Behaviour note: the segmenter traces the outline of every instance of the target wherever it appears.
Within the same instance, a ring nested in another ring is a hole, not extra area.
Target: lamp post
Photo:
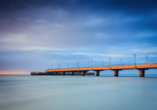
[[[61,69],[61,65],[59,63],[59,69]]]
[[[135,66],[136,64],[136,54],[134,54]]]
[[[79,60],[78,63],[76,63],[78,66],[78,74],[79,72]]]
[[[52,66],[51,64],[52,68],[51,68],[53,71],[53,64]]]
[[[67,74],[68,72],[68,62],[67,64]]]
[[[122,57],[121,59],[121,67],[122,65]]]
[[[91,59],[91,65],[93,69],[93,61]]]
[[[79,68],[79,62],[76,63],[77,66],[76,67],[78,66],[78,70]]]
[[[109,57],[110,65],[111,67],[111,57]]]
[[[59,71],[60,71],[60,63],[59,65]],[[58,73],[59,73],[59,72],[58,72]]]
[[[88,63],[88,69],[89,67],[89,61]]]
[[[103,59],[102,61],[102,67],[103,65]]]
[[[146,63],[148,63],[148,55],[146,55]]]

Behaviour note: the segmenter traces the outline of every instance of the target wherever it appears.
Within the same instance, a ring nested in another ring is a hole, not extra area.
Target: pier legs
[[[119,70],[114,70],[114,76],[118,76],[118,74]]]
[[[71,76],[75,75],[74,74],[74,71],[71,71]]]
[[[65,75],[65,72],[62,72],[62,75]]]
[[[96,71],[94,72],[96,72],[96,76],[99,76],[100,71],[98,70]]]
[[[145,69],[140,69],[139,71],[140,77],[144,77],[145,75]]]
[[[84,75],[85,77],[85,72],[87,71],[83,71],[81,72],[83,77]]]

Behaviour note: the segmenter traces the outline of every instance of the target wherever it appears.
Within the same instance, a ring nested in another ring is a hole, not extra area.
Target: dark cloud
[[[37,8],[47,6],[61,6],[67,4],[67,0],[1,0],[0,3],[0,10],[3,11],[7,11],[5,12],[10,11],[16,11],[23,10],[30,7]]]
[[[105,10],[110,11],[130,11],[136,13],[146,13],[157,9],[157,1],[155,0],[1,0],[0,3],[0,10],[3,11],[12,11],[23,10],[23,9],[31,7],[36,8],[44,7],[59,8],[70,9],[72,12],[73,10],[74,9],[88,11],[92,11],[96,10],[103,11]]]
[[[1,27],[0,25],[0,30],[6,30],[8,29],[8,25],[12,25],[11,26],[9,30],[11,31],[16,29],[11,28],[11,27],[16,25],[17,27],[25,25],[26,26],[36,22],[32,21],[37,18],[45,19],[50,20],[54,20],[54,22],[61,22],[64,20],[68,21],[69,17],[74,20],[81,19],[85,16],[99,16],[106,18],[112,19],[116,18],[120,22],[127,17],[131,17],[133,19],[140,19],[136,21],[130,21],[128,25],[133,27],[137,30],[143,28],[156,30],[157,25],[156,23],[157,15],[156,17],[157,9],[157,1],[155,0],[1,0],[0,3],[0,21]],[[66,16],[62,15],[65,13],[62,13],[58,12],[58,15],[53,13],[53,10],[60,10],[58,9],[63,10],[69,14],[69,16],[66,20]],[[103,29],[103,23],[99,24],[100,30]],[[43,12],[42,8],[50,8],[49,10],[45,10],[45,12]],[[112,27],[112,25],[108,26],[108,29],[113,27],[115,25],[114,22]],[[127,23],[122,23],[122,25],[127,25]],[[33,11],[35,10],[40,10],[38,11]],[[60,14],[63,16],[58,16]],[[86,17],[84,18],[87,19]]]
[[[128,11],[132,11],[136,13],[137,12],[144,12],[151,11],[155,9],[157,9],[156,4],[157,6],[157,1],[155,0],[97,0],[99,1],[95,0],[80,0],[80,2],[79,0],[80,4],[84,5],[88,5],[94,8],[103,9],[113,10],[116,11],[114,10]]]
[[[57,68],[59,63],[66,64],[68,61],[75,65],[76,64],[72,62],[77,62],[78,60],[81,62],[85,62],[84,65],[92,59],[99,63],[103,59],[107,59],[106,62],[108,62],[108,57],[113,57],[117,58],[122,57],[132,58],[132,55],[137,53],[141,59],[143,55],[150,54],[151,58],[156,57],[157,25],[157,14],[156,16],[157,8],[157,0],[88,0],[0,0],[0,68],[2,70],[19,68],[30,71],[34,68],[43,70],[53,63],[55,63]],[[126,60],[126,62],[130,62],[130,60]]]

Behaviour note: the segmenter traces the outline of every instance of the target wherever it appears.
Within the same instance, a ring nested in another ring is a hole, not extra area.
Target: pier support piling
[[[74,71],[71,71],[71,76],[75,75],[74,74]]]
[[[138,69],[139,71],[140,77],[145,77],[145,70],[149,70],[149,68],[144,68],[146,69]]]
[[[114,70],[114,76],[118,76],[119,70]]]
[[[62,72],[62,75],[65,75],[65,72]]]
[[[96,72],[96,76],[99,76],[100,71],[98,70],[96,71],[94,72]]]
[[[81,74],[82,72],[82,76],[85,76],[86,71],[82,71]]]
[[[144,77],[145,75],[145,69],[140,69],[139,71],[140,77]]]

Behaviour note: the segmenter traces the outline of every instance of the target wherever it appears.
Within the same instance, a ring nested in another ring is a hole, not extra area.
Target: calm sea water
[[[100,77],[92,76],[41,76],[19,75],[0,75],[0,110],[157,110],[157,76],[151,76],[140,78],[142,77],[126,77],[98,76]]]

